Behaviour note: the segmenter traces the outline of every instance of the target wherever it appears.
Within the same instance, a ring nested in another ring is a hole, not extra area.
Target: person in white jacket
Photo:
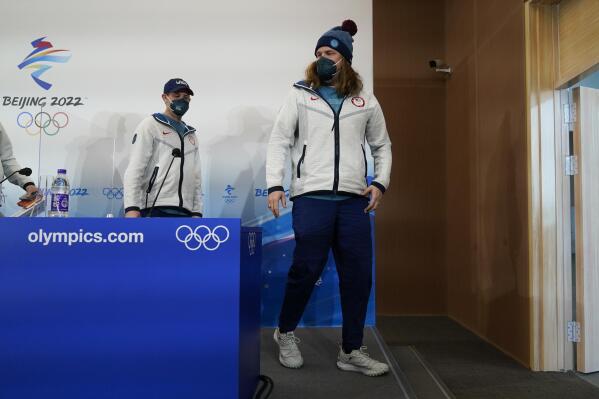
[[[156,113],[144,119],[136,128],[133,140],[130,160],[124,176],[124,204],[126,217],[202,217],[201,166],[196,130],[182,121],[183,115],[187,112],[193,91],[183,79],[173,78],[165,84],[162,97],[166,107],[164,113]]]
[[[343,320],[342,343],[337,359],[337,367],[342,370],[359,372],[369,376],[378,376],[388,372],[388,365],[370,358],[363,346],[363,331],[372,282],[372,243],[369,211],[377,209],[389,184],[392,158],[390,141],[381,107],[373,94],[364,90],[361,79],[351,65],[353,54],[352,36],[358,31],[354,21],[346,20],[343,24],[324,33],[318,41],[315,50],[316,60],[307,67],[305,80],[295,83],[278,114],[268,145],[266,175],[269,195],[268,206],[275,217],[279,217],[279,205],[286,206],[283,184],[284,176],[290,157],[292,169],[290,196],[293,203],[292,216],[296,245],[287,281],[278,327],[273,337],[279,348],[279,361],[285,367],[298,368],[304,364],[298,345],[299,340],[294,334],[314,287],[322,272],[332,248],[338,272]],[[374,178],[369,183],[367,174],[368,168],[365,150],[367,144],[370,148],[374,161]]]
[[[15,172],[19,171],[21,167],[17,161],[13,153],[12,144],[3,126],[0,123],[0,160],[2,165],[2,169],[0,172],[0,181],[9,175],[8,181],[23,188],[32,197],[38,190],[33,181],[25,176]],[[0,186],[0,196],[2,195]]]

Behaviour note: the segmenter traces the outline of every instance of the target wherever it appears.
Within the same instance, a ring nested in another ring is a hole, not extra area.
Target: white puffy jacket
[[[156,207],[161,206],[183,208],[189,212],[191,216],[202,216],[201,169],[198,142],[195,129],[189,126],[183,136],[179,135],[173,126],[160,114],[155,114],[141,121],[135,131],[129,164],[124,176],[124,202],[125,212],[132,210],[139,210],[151,207],[173,157],[173,149],[178,148],[182,156],[175,158],[156,203]],[[146,204],[146,192],[151,176],[156,165],[159,165],[159,170]]]
[[[360,195],[366,187],[367,163],[364,146],[369,144],[374,161],[374,178],[371,183],[384,193],[389,184],[392,161],[391,145],[381,107],[372,93],[361,91],[358,96],[345,97],[338,116],[329,104],[315,91],[302,81],[295,84],[280,110],[272,131],[268,147],[266,171],[266,178],[269,193],[282,190],[285,170],[290,154],[292,164],[293,176],[290,191],[291,198],[306,194],[327,194],[331,193],[354,196]]]

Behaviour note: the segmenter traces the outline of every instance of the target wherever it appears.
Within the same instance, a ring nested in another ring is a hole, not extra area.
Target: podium
[[[162,219],[28,218],[5,218],[0,220],[0,385],[0,397],[4,399],[88,399],[251,398],[258,382],[260,351],[260,272],[262,242],[260,229],[243,228],[239,219],[166,218]]]

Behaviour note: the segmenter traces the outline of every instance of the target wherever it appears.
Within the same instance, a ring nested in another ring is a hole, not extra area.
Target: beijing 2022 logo
[[[16,110],[16,124],[30,136],[40,136],[44,134],[48,136],[55,136],[70,124],[72,112],[76,107],[85,106],[84,101],[87,97],[53,93],[52,97],[48,95],[18,96],[2,95],[0,106],[5,107],[10,107]],[[43,76],[54,64],[67,63],[71,57],[70,50],[54,48],[53,44],[44,36],[30,42],[33,49],[18,65],[19,70],[30,72],[30,76],[39,87],[46,91],[56,88],[48,80],[48,76]]]
[[[53,49],[52,43],[48,41],[45,41],[46,37],[41,37],[30,43],[34,49],[18,66],[19,69],[30,69],[34,71],[31,74],[32,79],[41,87],[46,90],[49,90],[52,86],[52,84],[41,79],[41,75],[53,67],[48,63],[65,63],[69,61],[72,55],[61,55],[70,50],[58,49]]]

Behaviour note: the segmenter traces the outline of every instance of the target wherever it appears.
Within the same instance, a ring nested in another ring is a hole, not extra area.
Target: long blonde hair
[[[344,96],[354,96],[359,94],[363,87],[362,79],[358,73],[354,70],[349,62],[348,63],[343,57],[341,60],[342,65],[334,79],[334,85],[338,93]],[[317,74],[316,61],[315,61],[308,65],[305,72],[306,78],[306,82],[314,89],[318,89],[322,84]]]

